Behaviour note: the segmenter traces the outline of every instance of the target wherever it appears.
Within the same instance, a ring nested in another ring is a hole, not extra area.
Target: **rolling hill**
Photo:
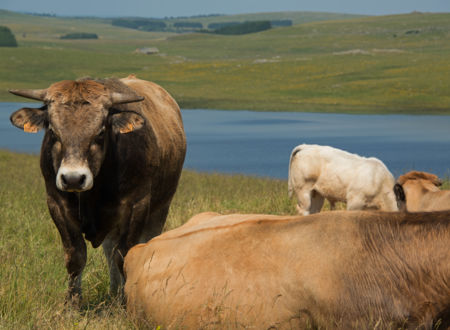
[[[450,14],[416,13],[387,16],[355,17],[327,16],[336,20],[321,20],[323,14],[317,13],[316,20],[257,33],[238,36],[226,36],[197,33],[181,34],[161,32],[146,32],[112,26],[108,19],[82,18],[41,17],[0,11],[0,21],[15,33],[19,45],[17,49],[3,48],[0,54],[0,100],[20,100],[7,94],[7,88],[43,88],[60,79],[74,79],[81,76],[125,76],[132,72],[144,79],[153,80],[169,90],[184,108],[240,109],[263,110],[356,112],[371,113],[450,113],[450,97],[448,93],[450,81]],[[59,40],[60,35],[69,32],[97,33],[99,40]],[[295,14],[298,23],[304,13],[273,13],[273,19],[293,18]],[[135,50],[142,47],[154,47],[160,51],[155,55],[136,54]],[[232,16],[211,16],[191,19],[206,20],[237,20]],[[271,14],[255,14],[250,17],[264,17]]]

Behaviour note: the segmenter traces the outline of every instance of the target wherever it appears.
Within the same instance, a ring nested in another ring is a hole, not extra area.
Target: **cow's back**
[[[129,311],[137,317],[151,317],[156,322],[170,328],[186,327],[190,328],[217,327],[234,328],[252,326],[259,328],[295,328],[304,327],[309,317],[298,312],[311,304],[313,299],[332,301],[338,306],[338,292],[331,286],[336,268],[345,267],[345,260],[335,258],[334,247],[337,237],[329,236],[330,242],[323,242],[323,235],[328,236],[327,231],[339,228],[339,232],[353,233],[355,228],[341,220],[336,227],[327,222],[314,223],[315,215],[302,222],[302,217],[287,217],[248,215],[211,216],[203,218],[202,222],[163,234],[146,244],[139,245],[130,250],[125,260],[127,279],[125,290],[127,297]],[[359,242],[342,239],[348,251],[358,251]],[[318,247],[318,240],[323,243]]]
[[[413,325],[433,318],[448,304],[448,263],[449,213],[416,215],[397,213],[336,211],[317,214],[306,217],[284,217],[252,215],[202,216],[193,225],[160,235],[149,242],[132,248],[125,259],[127,305],[130,312],[168,328],[236,328],[240,327],[271,328],[293,328],[322,327],[361,328],[375,326],[388,327],[408,321]],[[421,293],[434,304],[431,315],[422,309]],[[430,222],[422,217],[430,217]]]
[[[303,177],[305,181],[315,182],[311,189],[317,190],[323,197],[332,197],[333,200],[347,201],[348,194],[353,192],[370,196],[374,196],[379,193],[382,188],[388,186],[390,191],[383,191],[383,193],[393,195],[391,191],[394,185],[394,178],[384,164],[379,160],[373,157],[367,158],[328,146],[312,145],[301,145],[297,147],[300,151],[296,153],[291,162],[292,177],[295,177],[297,171]]]

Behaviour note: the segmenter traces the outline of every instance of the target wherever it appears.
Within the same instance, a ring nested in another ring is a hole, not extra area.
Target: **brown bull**
[[[160,234],[166,219],[170,203],[176,189],[184,160],[186,147],[185,136],[179,106],[166,91],[156,84],[130,76],[123,79],[60,81],[43,90],[11,90],[10,93],[45,102],[42,108],[22,108],[11,115],[11,123],[27,132],[36,132],[41,129],[46,129],[41,149],[41,169],[46,185],[48,207],[52,218],[60,234],[65,254],[65,262],[69,277],[68,298],[77,304],[81,296],[81,279],[86,260],[86,246],[84,238],[90,241],[95,248],[102,244],[110,270],[110,288],[112,293],[117,293],[124,281],[122,274],[123,258],[131,247]]]
[[[353,328],[360,329],[414,327],[446,329],[450,324],[450,212],[417,214],[358,211],[335,211],[300,217],[261,215],[221,215],[214,213],[205,213],[195,216],[185,225],[132,248],[126,257],[124,268],[126,276],[125,292],[129,311],[135,317],[169,329],[228,329],[241,328],[258,329]]]
[[[417,171],[411,171],[399,177],[394,187],[394,191],[396,196],[398,205],[401,210],[410,212],[431,211],[435,211],[450,210],[450,190],[441,190],[439,187],[443,184],[436,175],[430,173]]]

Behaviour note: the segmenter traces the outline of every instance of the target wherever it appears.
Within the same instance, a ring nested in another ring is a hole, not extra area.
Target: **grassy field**
[[[0,11],[0,23],[9,27],[16,36],[19,48],[2,48],[0,54],[0,101],[23,101],[17,97],[7,94],[7,88],[45,88],[53,82],[63,79],[73,79],[84,76],[101,77],[122,77],[134,72],[139,77],[157,82],[167,89],[183,108],[238,109],[282,111],[303,111],[377,113],[450,114],[450,14],[413,13],[402,15],[351,18],[331,21],[310,22],[312,16],[291,27],[273,29],[265,32],[239,36],[227,36],[204,34],[178,34],[146,32],[111,26],[107,20],[95,19],[39,17]],[[60,40],[58,36],[71,32],[98,33],[100,40]],[[152,56],[133,53],[138,47],[157,47],[161,53]],[[223,16],[222,20],[233,20],[232,16]]]
[[[88,259],[83,278],[84,301],[81,312],[67,310],[64,305],[64,301],[67,284],[67,275],[64,265],[62,248],[59,235],[49,215],[46,204],[45,190],[39,168],[38,156],[14,153],[0,150],[0,198],[0,259],[2,263],[0,270],[0,329],[137,329],[136,324],[128,318],[120,304],[108,295],[109,281],[106,262],[101,249],[94,250],[88,245]],[[262,213],[286,215],[296,214],[294,201],[287,198],[287,181],[235,175],[203,174],[190,171],[184,171],[171,207],[165,230],[173,229],[187,221],[192,215],[205,211],[216,211],[224,214],[237,213]],[[445,182],[444,189],[450,189],[449,181]],[[324,208],[328,209],[327,203]]]
[[[82,313],[65,310],[64,305],[65,292],[67,287],[67,277],[59,235],[47,211],[45,191],[40,171],[37,156],[0,151],[0,205],[0,259],[2,263],[0,270],[0,329],[132,329],[137,327],[128,319],[122,307],[108,296],[109,282],[106,262],[101,249],[88,248],[88,259],[83,280],[84,299]],[[251,213],[295,214],[294,202],[287,198],[287,182],[283,181],[239,176],[229,176],[214,174],[201,174],[189,171],[185,171],[170,210],[166,229],[174,228],[182,224],[193,215],[203,211],[215,211],[227,214],[236,212]]]

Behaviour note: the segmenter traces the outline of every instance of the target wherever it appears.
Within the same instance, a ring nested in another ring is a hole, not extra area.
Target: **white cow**
[[[347,210],[356,210],[371,209],[387,211],[398,211],[395,194],[393,190],[395,179],[385,165],[377,158],[367,158],[328,146],[302,144],[294,148],[290,157],[288,188],[290,197],[295,194],[297,201],[297,209],[299,213],[304,215],[320,212],[325,198],[330,202],[331,209],[334,209],[335,201],[347,202]]]

